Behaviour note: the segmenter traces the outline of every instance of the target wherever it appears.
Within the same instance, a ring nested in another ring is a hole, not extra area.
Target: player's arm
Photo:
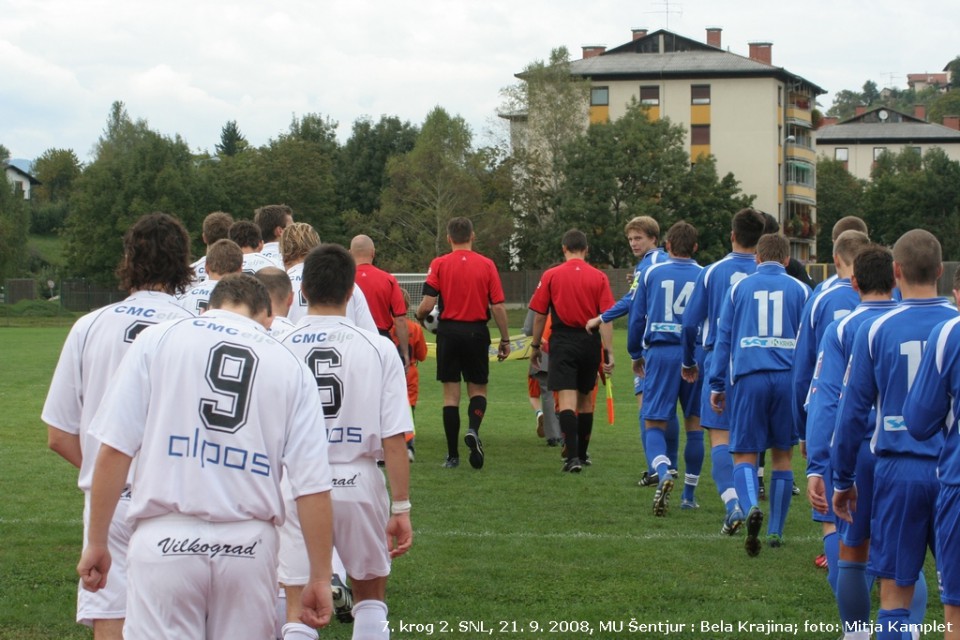
[[[310,566],[308,583],[304,588],[301,600],[302,604],[301,621],[309,626],[317,628],[326,626],[330,621],[333,609],[331,585],[332,573],[332,505],[329,491],[302,495],[296,498],[297,507]]]
[[[404,363],[405,367],[409,366],[409,333],[405,315],[399,315],[394,317],[394,325],[395,333],[398,343],[398,347]]]
[[[613,371],[614,365],[613,342],[613,327],[611,323],[603,323],[599,329],[604,352],[604,357],[601,365],[605,374],[610,375]]]
[[[47,425],[48,437],[48,447],[77,468],[81,467],[82,459],[82,452],[79,435],[74,433],[70,433],[50,425]]]
[[[908,431],[916,439],[921,441],[929,439],[942,430],[947,424],[947,417],[951,404],[950,390],[948,384],[954,377],[950,369],[957,350],[953,346],[958,334],[953,330],[958,324],[951,320],[948,327],[942,324],[935,328],[928,339],[912,386],[909,390],[904,402],[903,415]],[[944,344],[945,339],[950,341]]]
[[[498,328],[501,336],[498,348],[498,359],[502,361],[510,354],[510,338],[507,313],[504,301],[491,305],[491,313]]]
[[[647,317],[646,282],[645,278],[641,278],[634,293],[631,309],[628,318],[628,339],[627,348],[632,360],[636,361],[642,359],[643,353],[643,339],[646,327]]]
[[[113,516],[122,491],[125,485],[132,458],[124,453],[105,444],[101,444],[94,469],[90,497],[90,510],[87,543],[82,553],[77,569],[84,588],[90,591],[96,591],[105,586],[112,560],[108,548],[108,533]]]
[[[386,528],[387,544],[392,559],[402,555],[410,549],[413,539],[413,534],[410,517],[409,484],[409,459],[404,434],[398,434],[382,440],[385,466],[391,494],[391,515]]]
[[[438,293],[429,288],[433,293],[427,293],[427,287],[425,284],[423,297],[415,313],[415,317],[422,323],[427,314],[437,305]]]
[[[682,352],[682,369],[697,369],[695,354],[696,339],[707,316],[707,305],[708,293],[706,288],[705,279],[708,269],[703,269],[698,275],[693,291],[683,312],[681,336]],[[696,376],[689,382],[696,382]]]
[[[805,305],[801,324],[797,337],[791,381],[791,411],[794,423],[798,431],[801,440],[806,440],[806,425],[807,411],[804,405],[808,396],[817,354],[816,333]]]

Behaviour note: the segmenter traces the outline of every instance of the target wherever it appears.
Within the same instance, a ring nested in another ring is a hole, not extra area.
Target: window
[[[640,86],[640,102],[642,105],[655,106],[659,106],[660,102],[660,86]]]
[[[922,148],[918,146],[909,147],[913,150],[911,151],[915,152],[918,155],[922,156]]]
[[[691,125],[691,145],[710,145],[710,125]]]
[[[886,153],[886,147],[873,147],[873,159],[875,163],[885,151]]]
[[[594,87],[591,91],[591,106],[609,106],[609,91],[608,87]]]
[[[835,160],[842,162],[848,162],[848,148],[839,147],[835,149]]]
[[[710,85],[691,85],[691,104],[696,105],[709,105],[711,102],[710,89]]]

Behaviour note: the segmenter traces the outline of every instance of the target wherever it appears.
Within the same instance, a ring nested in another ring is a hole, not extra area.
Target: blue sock
[[[711,447],[712,476],[720,496],[725,505],[728,514],[737,506],[737,495],[734,485],[734,472],[733,459],[726,444]]]
[[[666,448],[666,454],[670,461],[670,469],[679,469],[678,461],[680,438],[680,426],[676,411],[673,412],[667,421],[667,427],[665,432]]]
[[[702,469],[704,458],[704,434],[702,430],[687,432],[686,437],[686,443],[684,451],[685,470],[685,479],[682,499],[694,501],[694,493],[699,481],[699,477]]]
[[[749,463],[739,463],[734,466],[733,471],[734,484],[739,502],[745,514],[758,503],[758,487],[756,471],[756,467]]]
[[[910,607],[909,623],[921,624],[924,619],[927,603],[928,590],[926,580],[922,569],[915,584],[914,595]]]
[[[838,563],[839,557],[839,534],[835,531],[824,536],[823,540],[824,550],[827,560],[827,566],[828,570],[827,579],[835,597],[837,596]]]
[[[646,431],[646,437],[648,448],[648,457],[651,461],[654,471],[658,474],[661,484],[668,476],[669,460],[666,454],[666,444],[663,429],[655,428],[648,428]]]
[[[866,573],[866,563],[837,560],[837,578],[835,592],[844,632],[864,629],[870,620],[871,602]]]
[[[910,632],[901,632],[900,629],[909,621],[909,609],[881,609],[878,611],[877,624],[878,628],[875,636],[876,640],[907,640],[911,638]],[[891,622],[894,628],[891,630]]]
[[[648,474],[652,475],[655,471],[652,463],[653,457],[650,453],[648,448],[647,435],[646,437],[647,432],[643,415],[642,409],[638,411],[639,427],[640,440],[645,455]]]
[[[770,517],[768,527],[768,534],[776,534],[782,536],[787,515],[792,499],[793,475],[792,470],[774,470],[771,475],[770,508]]]

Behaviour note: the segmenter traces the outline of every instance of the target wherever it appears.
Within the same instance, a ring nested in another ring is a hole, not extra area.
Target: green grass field
[[[526,360],[492,364],[488,410],[481,433],[488,460],[481,472],[464,465],[455,471],[440,468],[446,452],[440,419],[440,385],[433,380],[435,363],[429,359],[421,367],[421,397],[417,412],[417,459],[412,468],[414,549],[395,563],[388,596],[394,638],[423,638],[443,633],[452,638],[609,638],[662,636],[629,625],[671,622],[670,638],[715,639],[787,638],[834,639],[841,635],[839,628],[817,631],[804,625],[839,625],[825,573],[811,562],[820,550],[819,526],[811,522],[804,498],[794,499],[783,549],[764,549],[759,558],[748,558],[742,549],[743,534],[733,539],[719,535],[723,510],[710,477],[709,454],[701,476],[698,511],[679,511],[679,492],[666,519],[651,516],[652,489],[636,487],[643,466],[624,332],[617,331],[616,426],[608,426],[601,399],[590,450],[594,464],[579,475],[560,474],[560,454],[534,435],[534,416],[526,396]],[[0,404],[0,485],[4,490],[0,509],[0,639],[89,638],[91,634],[74,623],[76,564],[80,552],[82,496],[75,486],[76,471],[46,448],[46,432],[38,417],[67,328],[6,328],[0,328]],[[943,619],[931,561],[926,572],[929,583],[928,621]],[[740,623],[796,625],[797,633],[765,629],[741,630]],[[350,627],[334,621],[321,638],[350,638]],[[795,470],[802,479],[803,462],[797,455]]]

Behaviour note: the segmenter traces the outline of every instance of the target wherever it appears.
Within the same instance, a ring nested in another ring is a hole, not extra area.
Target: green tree
[[[71,204],[71,212],[64,229],[68,270],[72,273],[106,284],[115,282],[114,271],[121,257],[122,237],[128,227],[142,214],[158,210],[167,212],[180,218],[188,229],[198,229],[205,214],[196,207],[197,175],[194,159],[186,142],[178,136],[171,138],[151,130],[145,120],[132,121],[123,103],[118,101],[112,105],[105,129],[96,146],[94,158],[76,181]]]
[[[73,150],[52,148],[47,150],[33,162],[32,173],[41,182],[31,190],[30,219],[30,233],[45,234],[53,233],[62,226],[70,211],[69,200],[75,182],[80,175],[82,170],[80,162]]]
[[[816,166],[817,184],[817,253],[821,261],[830,261],[832,254],[832,227],[839,219],[849,215],[863,217],[862,201],[864,196],[865,182],[856,178],[847,170],[842,161],[821,157]]]
[[[354,122],[351,135],[340,150],[336,170],[338,205],[340,212],[354,210],[366,217],[380,209],[381,194],[387,183],[387,163],[391,157],[404,154],[413,149],[418,133],[417,127],[394,116],[383,116],[375,123],[369,118],[360,118]]]
[[[29,223],[27,208],[21,195],[16,192],[11,184],[4,175],[0,181],[0,285],[5,278],[18,276],[23,271]],[[9,155],[6,148],[0,145],[0,168],[4,167]]]
[[[221,156],[234,156],[242,152],[247,149],[249,145],[246,139],[240,131],[235,120],[230,120],[222,127],[221,132],[220,143],[215,146],[217,154]]]
[[[934,123],[942,123],[944,115],[960,115],[960,88],[954,88],[947,92],[940,94],[934,99],[930,103],[927,114],[928,121]]]

